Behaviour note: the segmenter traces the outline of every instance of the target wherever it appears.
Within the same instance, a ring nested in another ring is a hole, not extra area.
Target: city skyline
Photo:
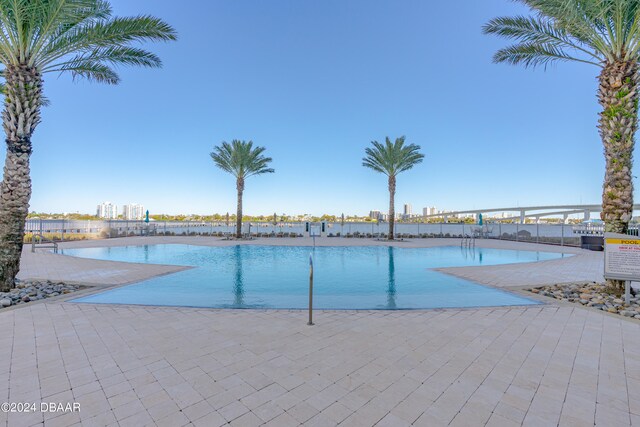
[[[61,215],[82,215],[95,216],[99,218],[110,219],[143,220],[147,214],[144,205],[136,203],[125,204],[120,211],[117,204],[107,201],[97,205],[96,214],[78,211],[50,212],[43,211],[39,212],[32,211],[31,214]],[[388,211],[373,209],[367,213],[341,212],[324,212],[320,214],[314,214],[306,212],[277,212],[273,213],[255,212],[245,212],[242,216],[271,218],[275,215],[279,218],[283,216],[300,219],[315,217],[333,216],[338,218],[342,215],[351,218],[368,218],[374,220],[389,221]],[[462,213],[455,213],[459,210],[445,209],[440,209],[434,206],[425,206],[417,213],[412,213],[412,204],[403,203],[403,212],[395,212],[395,220],[407,220],[418,219],[428,216],[439,215],[445,217],[461,219],[475,217],[475,213],[470,213],[468,209],[464,209]],[[510,210],[500,211],[507,206],[483,208],[479,210],[492,209],[488,212],[483,213],[484,218],[489,219],[516,218],[519,207],[530,211],[537,211],[531,207],[520,206]],[[172,214],[164,212],[150,212],[150,217],[167,216],[190,217],[225,216],[223,215],[236,216],[233,211],[211,212],[203,214],[185,211]],[[562,218],[561,214],[547,215],[539,207],[538,212],[545,218]],[[568,213],[566,217],[572,219],[585,217],[583,213]],[[597,215],[597,211],[593,211],[592,215]]]
[[[161,70],[122,69],[122,84],[112,87],[47,77],[46,88],[51,105],[43,109],[43,121],[34,135],[32,211],[93,211],[96,193],[104,200],[143,200],[154,211],[170,214],[187,211],[197,214],[235,210],[235,183],[214,167],[208,153],[223,140],[244,139],[265,147],[277,173],[247,180],[244,201],[246,212],[352,212],[365,215],[373,206],[387,206],[386,179],[360,166],[369,141],[405,135],[408,143],[420,144],[426,157],[424,163],[398,177],[396,200],[423,201],[453,210],[503,206],[579,203],[597,203],[601,198],[603,168],[602,147],[594,123],[599,109],[594,94],[597,69],[574,64],[534,71],[492,63],[492,55],[504,42],[481,34],[481,26],[492,17],[526,12],[521,5],[503,1],[469,2],[463,15],[444,4],[427,4],[413,0],[401,4],[329,1],[322,4],[279,0],[258,6],[245,1],[205,3],[199,13],[185,13],[178,3],[165,0],[141,5],[119,0],[113,2],[116,15],[147,13],[169,20],[181,35],[178,42],[154,47],[165,64]],[[188,71],[185,66],[197,52],[206,52],[199,67],[212,71],[205,82],[186,80],[178,87],[173,83]],[[447,47],[431,43],[454,20],[461,20]],[[380,31],[390,20],[404,25]],[[244,35],[235,34],[238,27],[247,28]],[[74,120],[74,132],[68,132],[69,121]],[[219,66],[233,60],[235,67]],[[465,56],[450,53],[464,49]],[[59,165],[69,165],[61,175]],[[445,61],[437,65],[433,57]]]

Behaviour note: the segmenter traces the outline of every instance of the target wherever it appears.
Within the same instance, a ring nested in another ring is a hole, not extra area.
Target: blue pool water
[[[314,307],[326,309],[402,309],[522,305],[536,304],[537,302],[508,292],[484,286],[432,270],[441,267],[492,265],[555,259],[566,255],[555,253],[478,248],[442,247],[431,248],[363,247],[300,247],[243,245],[227,247],[212,247],[174,244],[97,248],[63,249],[62,254],[95,259],[157,264],[166,264],[190,266],[194,268],[76,299],[75,302],[231,308],[308,308],[309,255],[314,254]]]

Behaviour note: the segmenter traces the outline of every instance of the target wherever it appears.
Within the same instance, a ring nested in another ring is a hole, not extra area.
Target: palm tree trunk
[[[604,66],[599,78],[600,83],[598,97],[603,110],[600,114],[599,129],[604,149],[606,164],[602,203],[603,210],[601,216],[605,224],[605,230],[609,232],[626,233],[633,209],[633,186],[631,173],[634,138],[637,126],[638,95],[637,91],[638,81],[638,66],[636,62],[619,62]]]
[[[388,187],[390,195],[389,210],[389,229],[388,240],[394,240],[395,211],[395,200],[396,182],[396,178],[394,175],[390,175],[388,179]]]
[[[236,238],[242,238],[242,201],[244,186],[244,177],[237,177],[237,206],[236,229]]]
[[[3,179],[0,185],[0,291],[7,292],[15,285],[15,278],[19,270],[24,234],[24,229],[31,193],[30,165],[29,163],[32,150],[31,137],[35,128],[40,121],[40,109],[42,98],[42,81],[40,73],[34,68],[7,66],[3,72],[6,81],[5,106],[2,116],[7,148]]]
[[[603,110],[600,114],[599,125],[599,131],[603,145],[606,164],[605,175],[603,185],[601,218],[605,224],[605,232],[626,233],[632,216],[633,208],[632,158],[634,146],[634,139],[638,121],[638,64],[634,61],[629,62],[616,62],[605,65],[599,77],[599,85],[598,98]],[[623,291],[624,282],[620,281],[608,281],[611,290]]]

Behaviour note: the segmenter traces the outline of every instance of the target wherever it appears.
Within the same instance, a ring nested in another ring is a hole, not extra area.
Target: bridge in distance
[[[443,218],[446,223],[450,217],[457,217],[460,215],[475,215],[477,219],[479,214],[483,214],[502,212],[514,212],[514,216],[499,218],[492,218],[493,220],[502,221],[511,221],[519,219],[520,223],[524,223],[526,218],[535,218],[536,222],[540,220],[540,218],[550,216],[562,216],[565,223],[570,215],[582,213],[585,221],[591,219],[591,213],[603,211],[601,205],[591,204],[586,205],[557,205],[539,206],[517,207],[508,207],[484,209],[477,209],[458,211],[445,212],[437,214],[428,215],[424,215],[423,218]],[[634,204],[633,211],[640,210],[640,204]]]

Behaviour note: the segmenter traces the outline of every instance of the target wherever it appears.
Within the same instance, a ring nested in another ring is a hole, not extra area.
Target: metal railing
[[[584,224],[580,224],[573,227],[573,233],[580,235],[593,235],[597,236],[604,235],[604,224],[600,223],[588,223]],[[631,235],[638,236],[640,224],[630,224],[626,234]]]
[[[45,238],[39,233],[32,234],[31,245],[31,252],[35,252],[37,244],[40,249],[48,248],[53,249],[54,253],[58,253],[58,243],[52,240]]]
[[[461,242],[461,247],[475,247],[476,238],[476,234],[469,234],[471,235],[466,235],[462,237]]]
[[[205,222],[201,221],[152,221],[148,223],[141,221],[113,220],[59,220],[31,219],[25,224],[26,242],[30,242],[33,235],[38,234],[44,238],[53,241],[85,239],[112,238],[131,236],[212,236],[221,238],[235,234],[235,224],[224,221]],[[567,224],[537,224],[489,223],[482,226],[462,223],[408,223],[400,222],[395,225],[394,232],[397,238],[461,238],[467,235],[475,234],[476,238],[495,239],[579,246],[581,234],[574,231],[574,226]],[[341,237],[356,238],[385,238],[388,232],[388,223],[362,222],[327,223],[326,236],[332,238]],[[272,238],[302,237],[305,232],[305,222],[251,222],[250,237]]]

